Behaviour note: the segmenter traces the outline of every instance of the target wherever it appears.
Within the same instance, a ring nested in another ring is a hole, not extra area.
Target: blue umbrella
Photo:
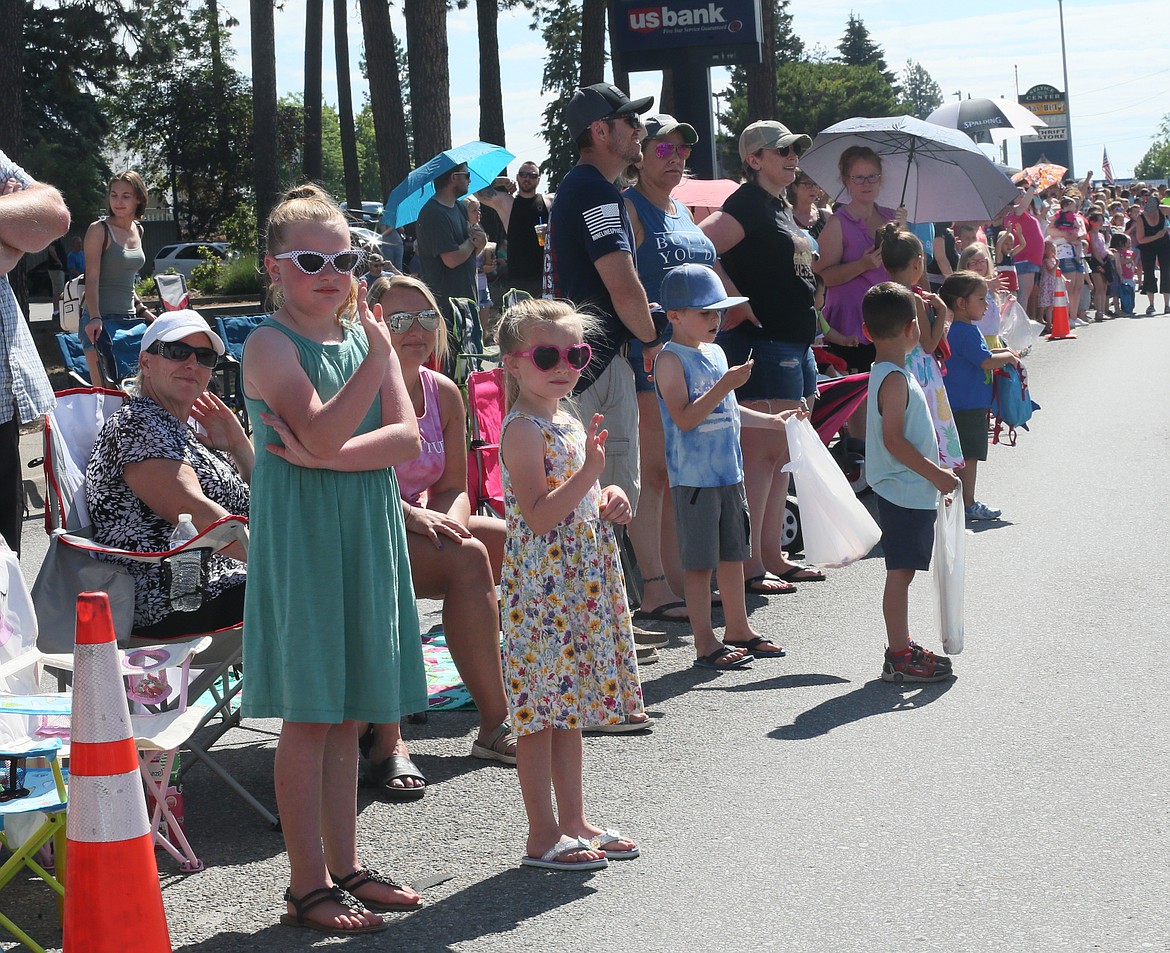
[[[386,201],[382,223],[399,227],[416,221],[423,206],[435,193],[434,180],[456,166],[466,163],[471,174],[469,191],[474,192],[490,187],[494,179],[515,157],[503,147],[480,141],[474,141],[442,152],[411,172],[406,179],[392,190]]]

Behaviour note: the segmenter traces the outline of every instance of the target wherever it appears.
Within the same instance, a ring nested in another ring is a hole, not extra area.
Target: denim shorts
[[[729,367],[745,363],[750,352],[754,365],[751,378],[735,392],[738,400],[779,400],[798,401],[816,396],[816,366],[814,357],[810,346],[750,337],[734,330],[719,335],[717,342],[725,351]]]
[[[934,541],[934,526],[937,514],[935,509],[923,510],[906,508],[885,499],[879,494],[875,494],[877,498],[879,522],[882,532],[881,543],[887,570],[904,570],[929,571]]]
[[[1087,270],[1083,260],[1078,258],[1058,258],[1058,266],[1062,274],[1069,275],[1076,273],[1081,273]]]
[[[1018,275],[1029,274],[1039,274],[1040,270],[1040,266],[1035,263],[1026,261],[1016,260],[1015,267]]]
[[[87,353],[94,350],[95,346],[86,331],[86,327],[91,319],[88,309],[83,306],[77,334],[82,346],[83,352]],[[125,321],[135,316],[128,313],[107,313],[102,315],[103,322],[118,321]],[[103,327],[99,335],[99,341],[109,342],[112,338],[107,328]],[[106,348],[112,352],[112,343]]]

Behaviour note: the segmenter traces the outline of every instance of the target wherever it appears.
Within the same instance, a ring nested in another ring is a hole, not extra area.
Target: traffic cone
[[[67,861],[63,937],[64,953],[172,953],[134,738],[119,663],[108,597],[105,592],[85,592],[78,596],[67,825]]]
[[[1052,331],[1048,336],[1048,340],[1076,339],[1076,335],[1070,330],[1070,324],[1067,294],[1062,273],[1058,268],[1056,272],[1057,284],[1053,297]]]

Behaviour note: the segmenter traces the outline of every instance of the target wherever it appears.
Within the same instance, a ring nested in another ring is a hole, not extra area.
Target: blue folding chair
[[[83,386],[89,387],[93,384],[90,378],[89,370],[81,343],[77,335],[73,333],[63,332],[55,335],[65,368],[70,377]]]
[[[244,399],[240,374],[243,351],[248,336],[266,318],[267,314],[258,315],[215,317],[217,332],[225,344],[226,353],[221,365],[223,369],[222,384],[224,402],[231,406],[247,432],[251,432]]]

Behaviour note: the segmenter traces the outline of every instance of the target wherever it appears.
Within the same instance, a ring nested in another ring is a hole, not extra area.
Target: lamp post
[[[1070,96],[1067,67],[1067,61],[1063,12],[1063,0],[1058,0],[1061,41],[1061,48],[1064,86],[1065,95],[1066,137],[1068,153],[1068,173],[1072,179],[1076,179],[1074,168],[1073,143],[1071,124]]]

